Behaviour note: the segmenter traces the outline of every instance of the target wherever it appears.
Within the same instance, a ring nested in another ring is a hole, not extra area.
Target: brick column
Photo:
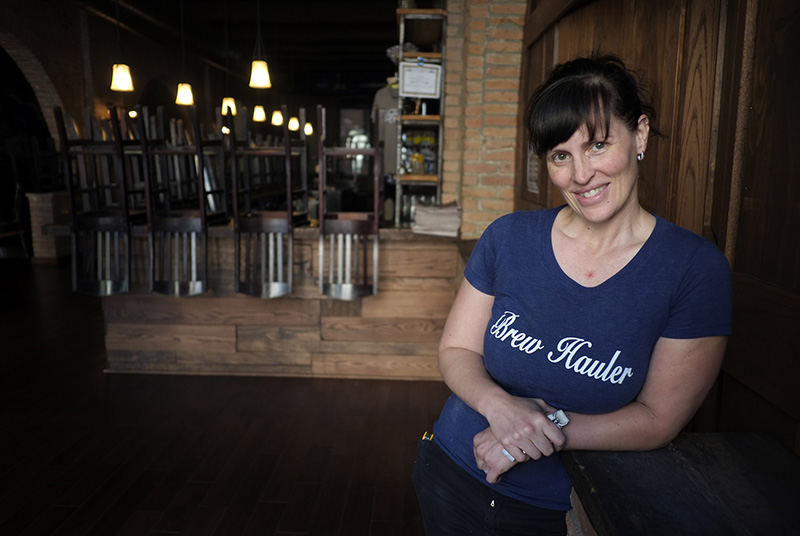
[[[443,158],[443,202],[458,199],[463,207],[461,233],[462,238],[477,238],[489,223],[501,215],[513,210],[514,182],[514,163],[516,159],[517,122],[523,29],[526,0],[449,0],[448,5],[447,57],[445,80],[445,142]]]

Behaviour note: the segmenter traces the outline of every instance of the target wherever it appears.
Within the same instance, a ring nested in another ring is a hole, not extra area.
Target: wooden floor
[[[416,441],[422,431],[430,428],[448,392],[440,382],[293,379],[238,377],[104,375],[103,322],[98,299],[70,294],[68,268],[0,259],[0,535],[53,534],[147,534],[372,535],[422,535],[418,509],[410,478]]]

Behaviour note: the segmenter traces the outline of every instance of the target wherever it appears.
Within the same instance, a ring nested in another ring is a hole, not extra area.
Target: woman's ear
[[[646,152],[649,136],[649,132],[650,128],[649,123],[649,118],[643,113],[638,120],[636,134],[636,154]]]

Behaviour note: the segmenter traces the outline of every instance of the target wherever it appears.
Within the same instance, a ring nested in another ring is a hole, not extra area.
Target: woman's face
[[[556,146],[546,153],[547,168],[550,178],[573,210],[589,222],[598,223],[605,222],[624,210],[638,209],[637,183],[638,173],[637,153],[645,151],[649,132],[648,120],[643,114],[639,119],[636,130],[631,132],[621,120],[612,116],[607,137],[597,131],[595,139],[589,139],[587,127],[582,126],[566,141]]]

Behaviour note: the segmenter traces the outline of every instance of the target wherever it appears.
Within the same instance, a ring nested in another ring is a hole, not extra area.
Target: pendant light
[[[178,83],[178,85],[175,104],[191,106],[194,102],[191,84],[187,82]],[[183,0],[180,0],[180,22],[181,44],[182,68],[182,77],[185,77],[185,46],[184,23],[184,19]]]
[[[274,126],[281,126],[283,123],[284,119],[282,114],[280,110],[274,110],[271,117],[271,124]]]
[[[310,122],[306,122],[304,126],[303,131],[306,136],[310,136],[314,133],[312,125]]]
[[[299,130],[299,121],[297,117],[291,117],[288,122],[287,126],[289,130],[294,132]]]
[[[235,100],[233,97],[223,97],[222,102],[222,115],[228,115],[230,112],[230,115],[235,116],[237,115],[237,110]]]
[[[264,57],[260,25],[260,0],[257,0],[257,33],[256,40],[251,67],[251,73],[249,86],[255,88],[268,88],[272,87],[267,63]]]
[[[119,2],[115,0],[115,16],[116,28],[117,50],[117,58],[121,61],[112,65],[112,78],[110,88],[112,91],[127,92],[132,92],[134,89],[130,69],[128,65],[121,62],[122,59],[119,14]]]
[[[261,105],[255,105],[253,112],[253,116],[252,120],[255,122],[265,122],[266,120],[265,108]]]

